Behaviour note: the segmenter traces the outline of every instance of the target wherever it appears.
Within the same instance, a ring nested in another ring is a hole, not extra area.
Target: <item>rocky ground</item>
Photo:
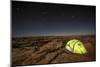
[[[95,48],[96,50],[95,44],[96,46],[95,41],[95,36],[93,35],[88,35],[84,36],[64,36],[66,37],[62,36],[51,36],[41,37],[43,36],[39,37],[29,37],[17,38],[13,38],[12,41],[12,64],[15,65],[31,65],[29,64],[33,65],[36,64],[34,65],[39,64],[48,64],[63,63],[77,62],[90,61],[95,61]],[[68,42],[71,39],[77,39],[81,40],[84,44],[88,52],[87,54],[81,55],[72,53],[65,49],[65,45],[67,41]]]

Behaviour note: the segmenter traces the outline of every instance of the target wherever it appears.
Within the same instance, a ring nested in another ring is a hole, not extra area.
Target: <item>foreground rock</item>
[[[47,37],[47,40],[46,38],[41,41],[42,40],[37,40],[37,43],[36,41],[34,46],[33,44],[35,43],[30,39],[31,41],[28,40],[29,44],[30,44],[32,45],[25,46],[25,41],[24,43],[24,47],[14,48],[16,47],[12,48],[12,61],[13,65],[25,65],[29,64],[27,65],[32,64],[45,64],[58,63],[77,62],[82,61],[80,62],[85,61],[94,61],[95,59],[95,36],[86,36],[84,37],[75,37],[83,41],[85,46],[88,51],[88,53],[83,55],[75,54],[74,54],[70,52],[65,49],[65,45],[67,41],[73,38],[76,38],[74,37],[62,37],[56,38],[58,37],[54,38],[51,38],[51,39]],[[42,41],[42,45],[41,43]]]

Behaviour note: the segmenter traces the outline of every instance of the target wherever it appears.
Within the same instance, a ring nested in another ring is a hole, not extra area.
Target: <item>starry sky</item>
[[[95,23],[96,25],[95,16],[95,6],[88,6],[84,5],[86,6],[79,5],[63,4],[47,3],[31,2],[12,1],[12,36],[15,37],[32,36],[59,36],[76,35],[80,35],[95,34]]]

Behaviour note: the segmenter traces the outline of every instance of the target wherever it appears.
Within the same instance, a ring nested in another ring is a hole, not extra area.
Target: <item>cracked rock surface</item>
[[[91,61],[95,61],[95,36],[93,35],[87,35],[85,36],[64,36],[66,37],[62,36],[53,36],[49,37],[51,36],[46,37],[48,36],[44,37],[46,36],[40,37],[33,37],[13,38],[12,40],[12,64],[16,66],[17,65],[28,65],[32,64],[30,65],[43,64],[49,64],[64,63],[76,62]],[[74,54],[65,49],[65,45],[67,42],[68,41],[71,39],[74,39],[72,38],[76,39],[75,38],[81,40],[84,44],[86,48],[88,51],[88,53],[83,55],[78,54]]]

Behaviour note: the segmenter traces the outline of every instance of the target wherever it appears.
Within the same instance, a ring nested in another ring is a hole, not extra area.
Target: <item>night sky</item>
[[[40,3],[32,2],[26,2],[16,1],[12,1],[12,36],[14,37],[31,36],[58,36],[75,35],[80,35],[95,34],[95,22],[96,24],[95,17],[95,6],[87,6],[75,5],[57,4]]]

